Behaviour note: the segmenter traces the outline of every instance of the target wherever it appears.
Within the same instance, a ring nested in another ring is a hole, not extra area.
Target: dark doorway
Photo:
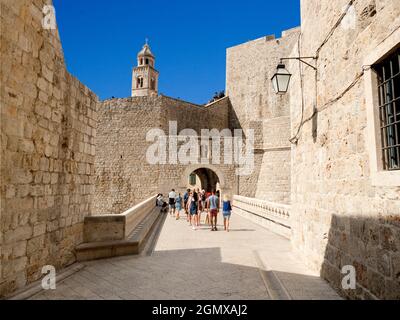
[[[215,172],[210,169],[206,168],[199,168],[191,173],[189,177],[189,184],[191,188],[199,188],[206,191],[206,192],[210,192],[220,190],[220,182],[219,178]]]

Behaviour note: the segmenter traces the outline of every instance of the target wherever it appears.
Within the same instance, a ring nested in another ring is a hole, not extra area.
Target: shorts
[[[190,214],[193,215],[197,215],[198,211],[197,213],[198,209],[197,206],[191,206],[190,209]]]
[[[210,212],[211,217],[217,217],[218,213],[218,210],[216,209],[211,209]]]
[[[169,204],[169,208],[171,209],[175,209],[175,204]]]
[[[223,217],[227,219],[229,219],[231,216],[231,212],[223,212]]]

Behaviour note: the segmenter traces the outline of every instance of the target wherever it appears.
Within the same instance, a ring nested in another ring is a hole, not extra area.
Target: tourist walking
[[[199,207],[200,207],[199,214],[199,222],[201,225],[201,217],[203,212],[205,212],[206,208],[206,195],[205,190],[203,190],[200,192]]]
[[[201,224],[201,214],[204,208],[204,206],[202,204],[202,191],[199,190],[201,189],[197,189],[198,199],[198,209],[197,222],[197,226],[200,226]]]
[[[184,208],[187,220],[189,223],[189,212],[187,207],[190,194],[191,190],[189,189],[188,188],[183,197],[184,204]]]
[[[228,232],[229,232],[230,220],[232,209],[231,202],[226,194],[225,196],[224,194],[224,198],[222,206],[223,215],[224,223],[224,230]]]
[[[213,191],[211,196],[208,199],[208,206],[210,210],[211,227],[211,231],[217,231],[217,218],[219,210],[219,198],[215,195],[215,191]]]
[[[175,214],[175,208],[176,198],[177,196],[174,189],[172,189],[172,190],[169,194],[169,210],[170,216],[174,216]]]
[[[182,198],[180,192],[176,198],[176,205],[175,203],[176,210],[176,220],[179,220],[180,218],[180,212],[182,209]]]
[[[210,197],[207,197],[206,200],[205,209],[205,213],[206,217],[205,218],[205,223],[204,221],[205,225],[211,226],[210,213],[208,202],[208,198]]]
[[[196,226],[199,226],[199,222],[198,220],[199,216],[199,212],[200,208],[199,203],[200,196],[199,193],[199,189],[195,189],[193,193],[194,201],[195,199],[197,210],[197,214],[192,218],[195,218],[195,222]]]
[[[198,204],[194,195],[195,192],[192,192],[189,198],[188,205],[188,210],[190,214],[190,223],[192,226],[193,230],[196,230],[197,222],[198,208],[197,204]]]
[[[212,193],[207,191],[205,195],[206,195],[206,202],[205,206],[206,214],[205,224],[210,226],[211,224],[210,216],[210,212],[208,202],[209,197],[213,194]]]

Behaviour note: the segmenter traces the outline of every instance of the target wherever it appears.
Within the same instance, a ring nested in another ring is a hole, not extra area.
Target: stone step
[[[147,239],[149,237],[154,226],[161,217],[160,208],[154,208],[148,215],[147,214],[126,239],[122,240],[84,243],[76,247],[77,261],[85,261],[108,258],[129,255],[138,255],[143,249]]]
[[[42,280],[39,280],[17,291],[9,296],[5,297],[5,299],[10,300],[26,300],[44,291],[42,284]],[[75,263],[74,264],[60,271],[57,271],[56,276],[56,283],[57,285],[72,276],[85,268],[85,264]]]
[[[140,254],[143,256],[152,256],[156,246],[162,229],[164,225],[166,219],[168,215],[166,214],[161,214],[159,218],[153,225],[151,232],[149,232],[149,236],[147,240],[144,242],[146,242],[144,247]]]
[[[272,300],[293,300],[290,294],[286,288],[281,281],[278,275],[270,268],[266,264],[262,259],[257,251],[254,252],[255,259],[261,276],[269,295]]]
[[[263,281],[272,300],[340,300],[342,299],[328,283],[320,277],[317,273],[313,272],[301,263],[291,251],[284,250],[276,251],[269,250],[267,251],[259,250],[254,252],[255,259],[261,276]]]

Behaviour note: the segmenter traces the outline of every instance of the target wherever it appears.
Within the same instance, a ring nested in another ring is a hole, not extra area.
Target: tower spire
[[[132,97],[141,96],[158,95],[158,78],[159,74],[155,67],[155,57],[151,50],[148,44],[149,40],[146,36],[143,47],[137,56],[137,67],[133,68],[132,85]]]

